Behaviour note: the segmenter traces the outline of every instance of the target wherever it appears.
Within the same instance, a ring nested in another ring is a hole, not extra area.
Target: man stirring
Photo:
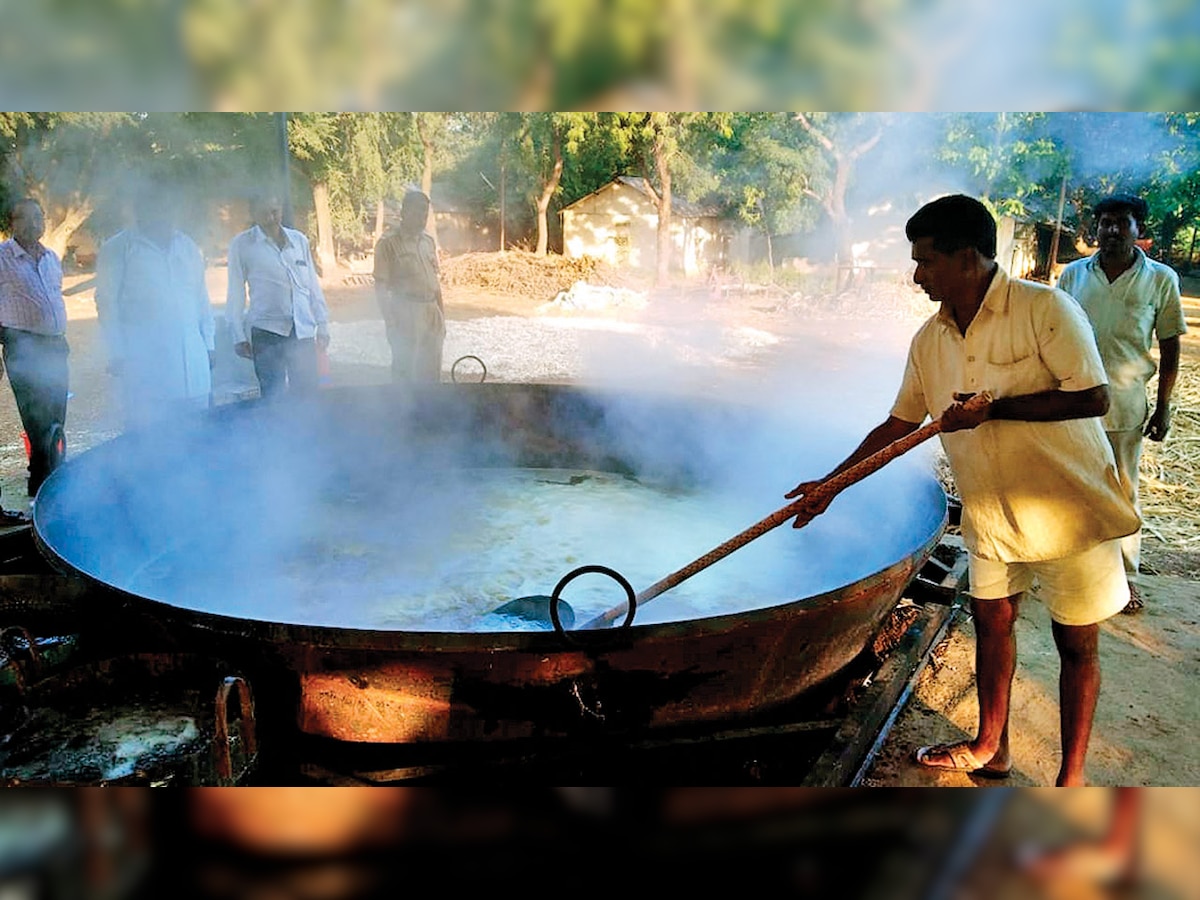
[[[1060,660],[1061,761],[1057,785],[1084,785],[1084,765],[1100,684],[1099,623],[1119,611],[1129,599],[1118,539],[1139,529],[1141,521],[1122,486],[1099,420],[1109,406],[1105,374],[1087,318],[1069,296],[1046,286],[1010,278],[996,262],[996,222],[985,206],[975,199],[954,194],[928,203],[909,219],[906,228],[916,266],[914,280],[940,307],[912,339],[900,390],[887,420],[875,428],[835,473],[917,429],[926,416],[941,415],[941,437],[963,504],[962,530],[969,557],[969,581],[976,635],[976,682],[979,710],[979,732],[970,740],[918,749],[914,758],[922,766],[993,777],[1006,777],[1011,769],[1008,727],[1012,683],[1017,659],[1014,629],[1021,599],[1037,582],[1041,601],[1048,607]],[[995,399],[980,411],[964,410],[963,399],[986,390]],[[795,518],[799,528],[829,504],[819,496]],[[820,481],[800,483],[787,498],[806,497]]]

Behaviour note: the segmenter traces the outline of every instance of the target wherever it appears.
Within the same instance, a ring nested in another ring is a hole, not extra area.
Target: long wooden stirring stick
[[[781,508],[687,565],[662,579],[635,595],[635,605],[639,607],[795,516],[806,506],[814,502],[832,498],[848,487],[876,471],[897,457],[942,431],[942,421],[938,418],[905,436],[894,441],[870,456],[823,481],[807,495]],[[605,627],[628,612],[628,604],[622,603],[584,623],[582,629]],[[975,395],[963,403],[963,409],[973,412],[983,409],[993,400],[987,391]]]

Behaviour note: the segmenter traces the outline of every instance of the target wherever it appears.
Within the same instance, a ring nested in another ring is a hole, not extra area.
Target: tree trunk
[[[844,287],[849,287],[853,272],[852,223],[846,209],[846,195],[850,179],[857,161],[878,143],[883,133],[882,125],[876,125],[871,135],[856,145],[848,149],[836,144],[832,138],[815,127],[804,113],[796,112],[793,117],[823,148],[835,166],[833,183],[824,197],[813,191],[805,192],[821,202],[830,218],[835,237],[835,256],[836,260],[835,291],[840,292]]]
[[[56,253],[60,260],[64,257],[68,243],[71,237],[87,220],[92,212],[91,204],[85,204],[79,207],[68,207],[60,220],[48,227],[42,241],[43,245]]]
[[[336,262],[328,185],[327,181],[314,181],[312,185],[312,192],[317,224],[317,245],[316,250],[317,260],[323,272],[327,272],[336,266]]]
[[[774,284],[775,278],[775,268],[773,252],[773,244],[771,232],[768,227],[764,232],[769,266],[770,278],[771,283]]]
[[[536,255],[545,255],[547,251],[548,239],[547,209],[560,181],[563,169],[563,158],[561,150],[561,140],[556,132],[553,139],[554,164],[550,175],[544,184],[537,201],[537,223],[538,233],[536,249]]]
[[[416,122],[418,134],[423,148],[423,161],[421,189],[430,200],[426,229],[433,239],[436,248],[440,249],[438,238],[436,222],[436,212],[432,203],[432,185],[434,150],[434,143],[427,124],[421,115],[417,114]]]
[[[1179,229],[1180,221],[1173,213],[1166,213],[1163,218],[1160,230],[1160,236],[1161,248],[1156,256],[1165,261],[1169,259],[1176,234]]]
[[[838,277],[835,283],[835,290],[839,293],[850,288],[853,277],[853,242],[851,221],[846,209],[845,201],[852,165],[842,154],[835,154],[835,174],[830,197],[830,210],[834,235]]]
[[[655,284],[660,287],[665,286],[669,280],[672,251],[671,228],[672,204],[672,184],[669,163],[666,157],[661,139],[654,144],[654,159],[660,183],[660,189],[657,199],[658,212],[657,235],[657,250]]]
[[[1058,259],[1060,240],[1066,196],[1067,174],[1064,173],[1061,183],[1055,228],[1052,238],[1049,255],[1047,284],[1055,286],[1055,269]]]

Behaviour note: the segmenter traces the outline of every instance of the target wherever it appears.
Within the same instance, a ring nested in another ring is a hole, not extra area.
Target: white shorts
[[[969,593],[973,599],[981,601],[1000,599],[1029,591],[1036,581],[1038,585],[1037,596],[1047,607],[1054,622],[1070,626],[1090,625],[1103,621],[1123,609],[1129,600],[1129,589],[1121,551],[1120,539],[1108,541],[1073,556],[1047,561],[1005,563],[969,555]]]

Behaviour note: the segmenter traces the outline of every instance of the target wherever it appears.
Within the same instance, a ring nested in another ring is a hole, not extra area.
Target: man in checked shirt
[[[0,245],[0,342],[3,346],[3,357],[22,424],[29,442],[28,496],[35,497],[40,486],[65,457],[65,423],[68,389],[68,346],[65,334],[67,317],[62,292],[62,269],[57,255],[40,243],[46,227],[41,205],[32,197],[16,201],[11,211],[11,238]]]

